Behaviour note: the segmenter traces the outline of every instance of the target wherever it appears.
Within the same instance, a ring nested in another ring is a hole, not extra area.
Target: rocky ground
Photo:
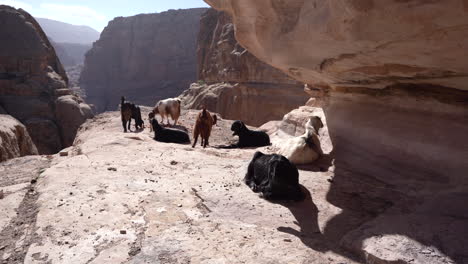
[[[0,263],[322,263],[360,263],[361,245],[349,246],[354,242],[341,239],[346,233],[352,233],[347,238],[363,236],[367,233],[378,233],[379,225],[389,223],[390,218],[374,222],[377,216],[365,210],[346,211],[346,222],[326,227],[344,211],[327,201],[327,193],[333,181],[333,166],[301,167],[300,181],[309,196],[305,201],[298,203],[289,202],[273,203],[263,200],[242,182],[247,164],[256,149],[226,150],[160,143],[153,140],[148,128],[141,132],[122,133],[119,112],[107,112],[88,121],[81,127],[74,145],[54,156],[33,156],[10,160],[0,165]],[[375,251],[369,243],[362,245],[374,258],[372,263],[455,263],[430,246],[410,248],[413,260],[402,257],[395,258],[393,243],[399,245],[403,236],[379,236],[372,242],[377,245],[387,238],[387,246]],[[232,138],[229,129],[231,121],[221,120],[212,133],[211,145],[228,143]],[[191,131],[197,111],[190,110],[183,113],[180,123]],[[259,149],[270,153],[273,147]],[[407,238],[406,245],[415,245]],[[342,251],[343,245],[352,251]],[[423,248],[427,254],[419,253]],[[361,225],[368,220],[368,225]]]

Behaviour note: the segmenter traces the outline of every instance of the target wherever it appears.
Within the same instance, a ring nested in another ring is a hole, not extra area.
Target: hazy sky
[[[109,21],[118,16],[129,16],[142,13],[151,13],[165,11],[169,9],[176,9],[200,7],[209,7],[203,0],[0,0],[0,4],[8,5],[24,9],[34,16],[62,21],[68,23],[78,25],[88,25],[101,32]]]

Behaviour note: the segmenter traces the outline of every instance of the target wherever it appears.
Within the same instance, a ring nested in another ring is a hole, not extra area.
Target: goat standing
[[[167,120],[167,124],[170,125],[169,122],[169,115],[174,121],[174,126],[176,125],[181,113],[181,100],[177,98],[169,98],[164,100],[160,100],[156,105],[153,110],[150,114],[155,118],[157,114],[161,115],[162,119],[161,124],[165,123],[164,122],[164,119],[166,116]]]
[[[199,134],[201,137],[201,145],[205,148],[209,143],[209,138],[211,134],[212,128],[212,126],[216,124],[217,120],[217,116],[215,115],[212,116],[206,109],[207,108],[203,107],[203,111],[198,114],[194,128],[193,136],[194,138],[194,142],[192,146],[194,148],[196,144],[198,139]]]

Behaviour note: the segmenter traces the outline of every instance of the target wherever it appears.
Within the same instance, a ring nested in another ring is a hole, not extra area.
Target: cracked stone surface
[[[0,204],[11,198],[16,201],[5,204],[0,212],[10,217],[0,223],[0,263],[337,263],[462,263],[466,255],[463,219],[459,209],[463,204],[463,196],[454,192],[452,197],[436,197],[406,203],[407,207],[392,206],[383,200],[366,200],[364,194],[342,195],[339,199],[350,204],[350,208],[341,208],[330,202],[329,191],[334,182],[334,165],[323,168],[300,167],[300,181],[309,196],[301,203],[285,202],[271,203],[260,198],[242,182],[246,166],[256,149],[226,150],[160,143],[154,141],[148,128],[141,132],[122,133],[119,112],[107,112],[88,121],[81,127],[74,145],[61,152],[68,152],[68,156],[38,156],[21,158],[1,163],[2,179],[9,181],[0,185],[7,195]],[[211,145],[224,144],[232,140],[229,120],[221,120],[212,133]],[[183,111],[180,122],[191,131],[197,111]],[[441,216],[432,221],[420,222],[432,213]],[[459,199],[459,205],[448,206],[443,201]],[[437,230],[438,238],[427,235],[429,227]],[[444,212],[430,212],[435,206],[445,208]],[[288,123],[301,125],[300,117]],[[264,147],[261,151],[272,152],[274,147]],[[14,227],[20,219],[24,222],[19,228]],[[383,184],[368,182],[369,186]],[[408,251],[397,251],[402,246]],[[144,108],[143,115],[147,114],[148,108]]]

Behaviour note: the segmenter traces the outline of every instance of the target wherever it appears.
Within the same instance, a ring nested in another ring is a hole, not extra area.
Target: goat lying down
[[[181,113],[181,100],[177,98],[169,98],[164,100],[160,100],[156,105],[153,110],[149,115],[149,119],[155,118],[158,113],[162,118],[161,124],[165,123],[164,122],[164,118],[166,117],[167,119],[167,123],[169,126],[169,115],[174,121],[174,126],[176,125]]]
[[[156,141],[168,143],[189,144],[190,144],[190,139],[188,134],[184,131],[177,129],[169,128],[165,128],[160,125],[159,124],[155,118],[151,122],[155,135],[154,138]]]
[[[230,149],[235,148],[261,147],[271,145],[270,140],[268,134],[262,131],[255,131],[248,129],[242,121],[236,121],[231,125],[231,129],[234,133],[233,132],[233,136],[238,135],[239,139],[238,143],[226,146],[218,146],[218,148]]]
[[[270,155],[266,155],[260,152],[256,152],[248,167],[247,173],[243,181],[255,192],[261,192],[264,198],[269,200],[273,200],[277,199],[282,200],[294,200],[299,201],[305,199],[305,194],[303,193],[299,184],[299,174],[297,169],[288,159],[283,156],[275,154]]]
[[[283,155],[290,160],[293,164],[298,165],[307,164],[311,163],[320,158],[323,154],[320,143],[319,136],[319,129],[324,126],[320,117],[316,116],[312,116],[308,121],[305,126],[306,131],[303,135],[285,140],[279,143],[275,144],[279,149],[277,153]]]
[[[212,126],[216,125],[217,121],[217,116],[215,115],[212,116],[206,109],[204,106],[203,109],[198,115],[195,124],[193,134],[194,142],[192,146],[194,148],[196,144],[198,139],[199,134],[201,137],[201,145],[205,148],[209,143],[209,138],[211,134]]]

